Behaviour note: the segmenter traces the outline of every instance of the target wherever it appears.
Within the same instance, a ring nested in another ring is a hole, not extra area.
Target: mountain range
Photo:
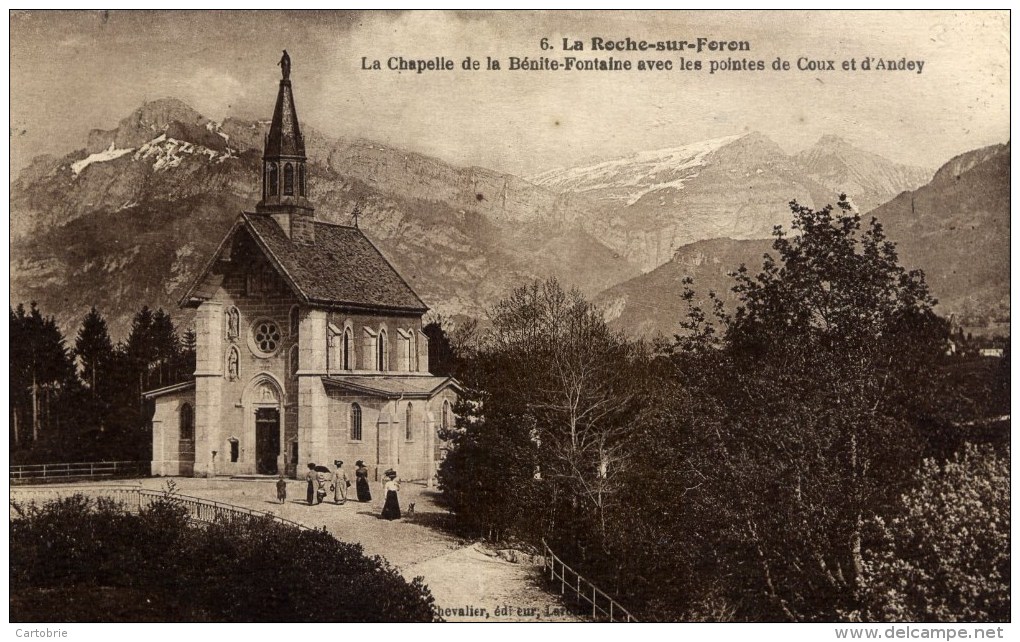
[[[1009,334],[1009,274],[1010,144],[977,149],[949,160],[926,185],[902,193],[864,215],[865,220],[874,217],[882,224],[887,237],[896,243],[900,263],[909,269],[923,269],[930,289],[939,302],[936,309],[962,327],[976,332]],[[646,336],[675,334],[688,306],[681,300],[683,278],[690,277],[699,301],[710,291],[715,292],[731,311],[737,305],[730,273],[742,263],[754,274],[761,268],[763,255],[773,249],[771,239],[740,240],[719,237],[678,247],[670,261],[647,273],[607,289],[596,299],[614,326],[631,334]]]
[[[910,234],[929,233],[950,250],[956,230],[938,226],[953,215],[934,205],[951,184],[961,200],[969,189],[985,190],[991,178],[939,178],[968,175],[1003,154],[1002,150],[983,159],[954,159],[959,174],[945,168],[930,182],[932,172],[893,163],[830,136],[792,156],[762,134],[750,133],[659,150],[524,178],[480,167],[459,167],[435,158],[365,140],[332,139],[304,125],[312,200],[321,219],[347,224],[357,203],[360,225],[432,308],[447,317],[481,316],[513,286],[551,275],[606,304],[609,316],[637,335],[669,330],[669,313],[659,319],[636,292],[671,287],[660,271],[713,265],[721,275],[759,254],[773,226],[788,223],[788,200],[821,206],[845,189],[862,211],[886,203],[887,215]],[[241,210],[252,210],[258,198],[261,148],[269,122],[231,119],[215,123],[179,100],[165,99],[144,104],[112,129],[88,132],[84,147],[63,157],[37,156],[11,185],[11,303],[36,300],[44,312],[55,315],[66,333],[73,333],[90,306],[96,305],[108,317],[114,337],[125,337],[133,313],[143,305],[166,307],[185,325],[191,321],[174,303]],[[974,290],[966,277],[943,279],[952,299],[975,315],[1002,312],[1000,285]],[[991,204],[984,211],[993,228],[973,227],[968,240],[999,250],[1003,223],[1008,244],[1008,223]],[[924,193],[913,201],[931,204],[930,222],[912,221],[901,200],[912,190]],[[939,193],[925,194],[938,181]]]

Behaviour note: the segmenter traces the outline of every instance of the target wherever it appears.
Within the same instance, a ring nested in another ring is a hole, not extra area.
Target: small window
[[[183,441],[189,441],[194,439],[194,410],[190,403],[184,403],[180,409],[180,439]]]
[[[234,463],[238,462],[239,458],[239,442],[236,438],[232,438],[229,440],[230,448],[230,461]]]
[[[299,306],[295,305],[290,309],[289,322],[289,332],[291,337],[297,338],[299,333],[300,321],[300,310]]]
[[[387,338],[385,330],[380,330],[377,338],[376,349],[376,362],[378,372],[387,370]]]
[[[293,377],[297,375],[299,368],[299,347],[295,344],[290,350],[289,355],[290,375]]]
[[[451,408],[450,404],[448,400],[443,402],[441,424],[443,430],[449,430],[451,423],[450,418],[451,412]]]
[[[413,411],[412,404],[408,402],[405,415],[405,439],[410,442],[413,438]]]
[[[246,292],[248,296],[259,296],[276,295],[282,293],[283,289],[281,282],[277,277],[272,268],[266,266],[261,269],[257,269],[252,271],[247,274],[246,287]]]
[[[298,167],[299,167],[299,191],[301,196],[306,196],[306,179],[305,164],[301,163]]]
[[[279,186],[278,167],[276,163],[269,163],[267,170],[267,174],[268,194],[271,196],[277,196],[279,192]]]
[[[293,195],[294,191],[294,171],[291,163],[286,163],[284,166],[284,195],[287,196]]]
[[[351,404],[350,423],[350,439],[356,441],[362,441],[362,412],[360,406],[356,403]]]
[[[290,451],[291,455],[290,460],[291,465],[297,466],[298,460],[298,443],[296,439],[291,442],[291,447]]]
[[[351,350],[353,342],[350,328],[345,328],[342,341],[342,369],[347,370],[351,370],[352,357]]]

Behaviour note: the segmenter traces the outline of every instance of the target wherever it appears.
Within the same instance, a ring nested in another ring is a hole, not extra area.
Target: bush
[[[133,516],[109,500],[91,500],[79,495],[41,505],[14,506],[18,517],[11,522],[10,571],[12,621],[149,621],[170,619],[180,621],[383,621],[398,622],[438,620],[433,598],[419,577],[409,584],[380,557],[365,557],[361,545],[340,542],[325,531],[303,531],[263,518],[235,518],[200,527],[189,526],[186,512],[169,497]],[[90,597],[112,608],[80,608]],[[151,604],[166,604],[166,610],[153,610]]]
[[[941,465],[933,460],[926,460],[916,477],[917,487],[902,497],[899,514],[887,522],[877,518],[871,524],[878,542],[872,554],[866,556],[864,571],[859,579],[865,606],[863,612],[852,615],[865,620],[893,621],[998,622],[1010,620],[1010,485],[1008,449],[1002,456],[987,446],[980,447],[968,444],[960,454]]]

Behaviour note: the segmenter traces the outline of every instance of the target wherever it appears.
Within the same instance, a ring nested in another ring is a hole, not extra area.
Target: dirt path
[[[305,484],[289,481],[287,503],[276,503],[274,480],[246,480],[174,478],[179,493],[269,512],[311,527],[324,527],[342,541],[359,542],[367,554],[382,556],[408,580],[420,575],[429,587],[444,618],[448,621],[578,621],[577,617],[565,612],[558,598],[539,587],[540,573],[536,566],[506,561],[481,544],[463,541],[442,528],[449,521],[449,515],[434,503],[436,494],[421,485],[406,483],[402,485],[400,502],[405,514],[411,502],[415,504],[415,517],[390,522],[379,518],[382,508],[382,493],[380,484],[372,484],[373,500],[367,503],[349,502],[340,506],[329,503],[309,507],[305,501]],[[165,490],[166,480],[144,479],[140,485],[151,490]],[[134,481],[103,485],[138,485]]]

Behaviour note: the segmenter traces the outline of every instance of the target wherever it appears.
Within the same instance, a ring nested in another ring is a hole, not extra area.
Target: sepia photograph
[[[102,622],[111,635],[173,635],[156,623],[672,623],[705,640],[747,624],[782,623],[793,638],[1005,638],[1011,621],[1010,362],[1010,11],[660,10],[11,10],[9,14],[9,620],[15,637],[73,637],[77,624]],[[248,628],[257,639],[285,630]]]

